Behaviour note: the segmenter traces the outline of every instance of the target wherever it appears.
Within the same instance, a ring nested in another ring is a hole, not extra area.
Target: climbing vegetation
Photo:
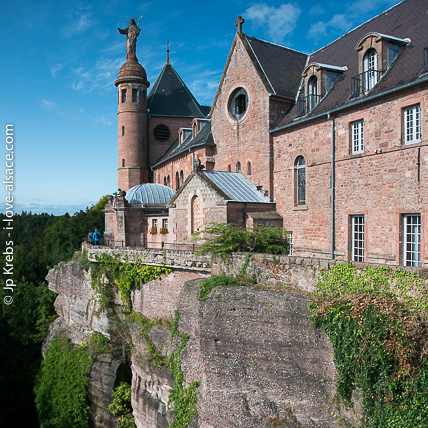
[[[42,428],[50,428],[89,427],[87,391],[87,387],[92,360],[85,345],[75,348],[66,338],[60,338],[52,341],[46,353],[36,380],[34,391],[36,404]]]
[[[363,425],[369,428],[397,428],[405,427],[420,428],[428,426],[428,348],[427,344],[428,334],[427,324],[428,316],[428,293],[420,279],[412,273],[388,267],[357,269],[350,263],[335,266],[320,275],[312,301],[309,305],[314,323],[324,329],[333,346],[335,362],[338,373],[337,384],[337,392],[344,402],[350,404],[352,392],[357,388],[361,391],[363,410]]]
[[[169,428],[183,428],[187,427],[194,417],[197,417],[196,403],[199,393],[197,390],[201,385],[201,381],[192,381],[188,387],[184,387],[184,375],[181,366],[180,354],[186,345],[189,339],[189,335],[178,332],[179,313],[176,311],[173,325],[171,331],[171,343],[176,335],[180,338],[180,345],[177,351],[171,353],[169,362],[170,368],[173,372],[174,383],[169,395],[168,406],[169,408],[174,407],[174,421],[170,424]]]
[[[117,423],[117,428],[135,428],[134,417],[132,413],[131,400],[131,387],[127,382],[122,382],[118,387],[114,389],[112,393],[113,401],[109,406],[110,412],[116,417]]]
[[[167,275],[173,270],[166,267],[151,266],[146,265],[140,260],[130,261],[126,258],[122,261],[119,255],[111,256],[103,253],[96,256],[97,263],[91,263],[91,277],[92,287],[98,297],[101,307],[107,307],[112,303],[113,290],[116,286],[120,291],[120,295],[123,303],[126,309],[130,310],[132,306],[131,295],[132,290],[139,289],[140,284],[148,282],[152,280],[161,278],[161,275]]]

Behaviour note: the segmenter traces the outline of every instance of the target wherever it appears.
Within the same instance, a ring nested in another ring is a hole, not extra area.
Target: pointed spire
[[[169,55],[170,57],[169,52],[170,54],[169,45],[169,37],[167,37],[167,64],[171,63],[170,62],[170,58]]]

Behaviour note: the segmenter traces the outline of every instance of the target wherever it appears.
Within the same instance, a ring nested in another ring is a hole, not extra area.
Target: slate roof
[[[168,61],[164,66],[161,72],[151,90],[148,96],[147,103],[150,116],[164,116],[200,118],[206,116],[206,109],[200,105],[187,87],[171,64]]]
[[[423,50],[428,44],[428,4],[426,0],[405,0],[395,6],[366,22],[324,47],[310,55],[308,63],[321,63],[341,67],[345,66],[349,69],[344,72],[331,89],[314,109],[304,118],[313,117],[331,110],[359,102],[363,99],[378,95],[388,90],[400,87],[428,76],[423,74],[424,62]],[[410,38],[411,42],[405,47],[374,87],[367,95],[354,98],[350,98],[352,90],[352,78],[359,73],[358,62],[358,53],[355,49],[358,42],[366,35],[373,32],[402,39]],[[297,112],[296,104],[291,111],[285,115],[277,125],[276,130],[301,121],[296,118]]]
[[[197,135],[193,139],[191,133],[179,146],[179,141],[177,138],[171,146],[153,166],[154,167],[167,161],[176,156],[200,146],[209,145],[214,145],[214,141],[213,136],[211,130],[211,120],[202,121],[202,126],[200,130]]]
[[[306,64],[308,55],[304,53],[272,43],[246,35],[243,35],[249,47],[254,55],[253,62],[256,60],[261,69],[258,73],[262,72],[266,77],[272,89],[268,92],[278,95],[294,99],[300,84],[302,72]]]
[[[166,205],[175,194],[174,190],[168,187],[161,184],[151,183],[146,183],[144,184],[137,185],[127,190],[126,195],[126,199],[129,203],[136,204],[142,204],[143,207],[149,204],[159,204]]]
[[[201,171],[200,174],[204,175],[210,181],[228,197],[229,201],[238,202],[265,203],[271,203],[270,199],[261,192],[257,190],[256,186],[241,173],[220,171],[211,171]]]

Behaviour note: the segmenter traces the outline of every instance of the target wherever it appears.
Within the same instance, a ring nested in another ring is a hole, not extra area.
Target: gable
[[[197,194],[200,199],[205,203],[213,203],[220,202],[224,201],[223,197],[215,190],[202,180],[200,176],[195,173],[179,194],[175,199],[174,203],[177,205],[184,205],[189,203],[193,195]]]

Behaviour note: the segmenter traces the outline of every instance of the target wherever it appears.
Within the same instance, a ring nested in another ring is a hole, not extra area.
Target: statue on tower
[[[136,42],[141,30],[136,23],[134,17],[129,20],[130,25],[124,29],[117,28],[120,34],[126,34],[126,61],[138,61],[136,54]]]

